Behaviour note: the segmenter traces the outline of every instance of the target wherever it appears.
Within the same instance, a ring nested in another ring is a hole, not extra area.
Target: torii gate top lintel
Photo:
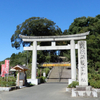
[[[71,39],[75,40],[86,39],[86,35],[89,35],[89,31],[87,32],[78,34],[70,35],[65,35],[51,36],[31,36],[19,35],[19,37],[23,39],[23,41],[29,42],[27,41],[31,42],[29,41],[36,41],[34,40],[39,41],[62,41],[66,40],[64,41],[73,40]]]

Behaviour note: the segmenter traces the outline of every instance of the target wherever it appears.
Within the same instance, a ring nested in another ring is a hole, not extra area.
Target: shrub
[[[26,71],[27,77],[28,78],[30,79],[31,77],[31,73],[32,67],[30,63],[28,66],[28,70]]]
[[[94,79],[90,79],[92,80],[89,80],[89,85],[93,87],[94,87],[95,83],[96,83]]]
[[[38,68],[37,73],[37,77],[40,77],[40,70]]]
[[[96,73],[95,69],[93,68],[88,68],[88,72],[91,73]]]
[[[95,68],[94,66],[95,70],[99,70],[97,69],[100,68],[100,62],[96,61],[98,62],[95,62]]]
[[[100,80],[100,74],[96,74],[95,76],[95,80]]]
[[[44,83],[46,78],[43,76],[41,76],[41,83]]]
[[[37,79],[40,79],[40,82],[43,83],[45,82],[46,77],[42,76],[41,77],[37,77]]]
[[[46,77],[47,76],[50,70],[49,68],[44,68],[44,72],[46,73]]]
[[[89,80],[89,84],[93,87],[96,88],[100,88],[100,80],[95,81],[97,80],[94,79],[90,79],[92,80]]]
[[[100,74],[100,67],[98,70],[98,74]]]
[[[90,73],[88,73],[88,80],[92,79],[92,77]]]
[[[100,74],[91,73],[93,74],[89,74],[91,75],[91,79],[100,80]]]
[[[72,83],[68,85],[68,88],[76,88],[77,85],[79,85],[79,82],[75,81],[72,82]]]
[[[49,68],[45,68],[43,69],[38,69],[37,72],[37,77],[41,77],[43,74],[44,71],[46,73],[46,77],[47,76],[50,70]]]
[[[16,78],[12,77],[8,77],[7,79],[7,77],[3,78],[1,76],[0,81],[0,86],[2,87],[6,87],[15,86],[16,85],[15,81],[16,83]]]

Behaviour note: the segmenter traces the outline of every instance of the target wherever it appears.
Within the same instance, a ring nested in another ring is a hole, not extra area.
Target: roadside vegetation
[[[72,82],[72,83],[68,85],[68,88],[77,88],[75,87],[79,85],[79,82],[75,81]]]
[[[0,77],[0,87],[7,87],[16,86],[16,78],[12,77],[2,77],[4,78]]]

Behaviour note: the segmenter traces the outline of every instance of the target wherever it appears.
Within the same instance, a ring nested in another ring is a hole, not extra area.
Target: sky
[[[53,21],[60,27],[62,31],[69,28],[69,27],[74,20],[76,18],[85,16],[86,17],[91,16],[89,17],[94,17],[99,14],[100,14],[100,0],[0,0],[0,61],[2,61],[7,58],[12,56],[11,55],[14,53],[22,52],[23,51],[23,47],[20,48],[20,50],[16,50],[15,48],[12,48],[11,44],[11,40],[10,40],[16,29],[16,26],[20,24],[26,20],[32,17],[43,17]]]

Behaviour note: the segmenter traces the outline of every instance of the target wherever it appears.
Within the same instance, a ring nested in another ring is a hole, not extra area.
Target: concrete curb
[[[19,89],[21,87],[15,86],[11,87],[0,87],[0,91],[10,91],[15,89]]]

